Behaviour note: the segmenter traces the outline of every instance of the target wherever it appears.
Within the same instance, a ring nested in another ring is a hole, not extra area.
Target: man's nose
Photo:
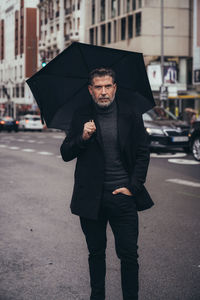
[[[102,88],[102,94],[106,94],[106,89],[104,85]]]

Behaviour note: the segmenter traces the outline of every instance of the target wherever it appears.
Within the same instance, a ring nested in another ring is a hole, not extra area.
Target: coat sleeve
[[[67,162],[68,161],[72,160],[80,155],[86,148],[89,142],[89,140],[85,141],[82,138],[82,134],[83,128],[78,128],[78,124],[77,126],[78,120],[78,115],[76,112],[73,117],[69,131],[60,148],[61,155],[63,160]]]
[[[148,135],[147,135],[145,127],[143,122],[142,115],[137,115],[135,121],[136,119],[136,127],[135,125],[136,130],[135,131],[136,135],[136,139],[133,139],[136,141],[137,145],[136,147],[135,162],[133,171],[131,175],[131,180],[130,187],[129,187],[132,193],[134,194],[142,190],[143,186],[145,182],[150,158],[149,143]]]

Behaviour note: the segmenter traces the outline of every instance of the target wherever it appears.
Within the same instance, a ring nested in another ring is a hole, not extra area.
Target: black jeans
[[[105,281],[106,269],[105,254],[107,237],[106,236],[106,230],[107,224],[109,221],[115,240],[115,247],[117,255],[121,262],[121,280],[123,296],[124,300],[138,300],[138,270],[139,268],[137,259],[138,259],[137,249],[138,249],[137,243],[138,235],[138,216],[134,199],[134,197],[121,194],[112,195],[112,191],[105,191],[102,200],[98,220],[92,220],[80,217],[81,226],[85,236],[89,252],[89,269],[90,273],[91,295],[90,300],[101,300],[105,299]]]

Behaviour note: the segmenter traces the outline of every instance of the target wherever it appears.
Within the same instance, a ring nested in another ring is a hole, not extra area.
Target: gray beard
[[[96,104],[97,105],[102,108],[104,108],[108,107],[113,103],[114,99],[114,96],[113,99],[112,99],[107,103],[102,103],[99,101],[100,102],[96,101],[97,100],[93,98],[93,99]]]

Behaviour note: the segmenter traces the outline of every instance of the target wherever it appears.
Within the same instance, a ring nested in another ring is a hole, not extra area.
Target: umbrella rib
[[[80,44],[78,44],[78,48],[82,57],[84,63],[86,67],[88,74],[90,72],[89,69],[89,68],[86,61],[83,53],[81,49]]]
[[[117,63],[121,60],[122,60],[127,56],[129,55],[127,54],[124,55],[116,61],[111,65],[110,64],[110,68],[111,68]]]

